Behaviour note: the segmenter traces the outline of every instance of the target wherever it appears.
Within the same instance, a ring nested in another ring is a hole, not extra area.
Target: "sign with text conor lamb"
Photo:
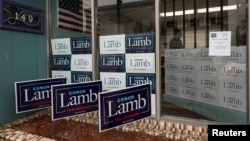
[[[46,108],[50,106],[51,106],[51,87],[52,85],[65,84],[66,82],[66,78],[47,78],[49,79],[44,79],[25,81],[15,82],[15,89],[16,109],[16,113],[20,113],[30,111]]]
[[[88,82],[74,83],[69,84],[57,85],[52,86],[51,90],[52,92],[52,120],[56,120],[59,119],[89,112],[96,111],[98,110],[98,96],[102,91],[102,81],[92,81]]]
[[[135,121],[151,116],[151,98],[150,100],[151,92],[151,87],[149,83],[147,84],[139,85],[125,88],[123,89],[118,89],[104,92],[99,95],[99,131],[101,132],[115,127]]]

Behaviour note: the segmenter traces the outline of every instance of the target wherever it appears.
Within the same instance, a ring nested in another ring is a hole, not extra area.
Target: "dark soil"
[[[63,119],[52,121],[50,115],[42,115],[28,120],[22,123],[16,124],[11,125],[11,128],[36,135],[45,137],[59,141],[184,141],[182,140],[178,140],[167,138],[164,136],[155,136],[147,134],[141,131],[139,132],[125,132],[120,129],[111,129],[103,132],[99,132],[99,125],[95,124],[77,121]],[[163,114],[168,115],[178,116],[182,117],[198,119],[211,120],[211,119],[175,105],[170,103],[163,103],[162,110]]]
[[[99,132],[99,128],[98,125],[74,121],[67,120],[63,119],[54,121],[52,121],[50,116],[48,115],[41,115],[43,116],[36,117],[25,122],[11,126],[11,128],[25,132],[53,139],[60,141],[183,141],[181,140],[174,140],[168,139],[164,136],[152,136],[148,134],[140,132],[124,132],[120,130],[115,129],[111,129],[103,132]]]

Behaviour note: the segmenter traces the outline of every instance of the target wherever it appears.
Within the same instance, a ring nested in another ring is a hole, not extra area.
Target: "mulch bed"
[[[173,141],[170,139],[168,139],[164,136],[152,136],[144,133],[134,132],[124,132],[120,130],[114,129],[102,132],[99,132],[99,128],[98,125],[94,124],[85,123],[81,123],[74,121],[61,120],[51,121],[50,117],[46,115],[44,115],[30,120],[21,124],[19,124],[12,126],[13,129],[28,132],[37,135],[42,136],[60,141]],[[174,140],[177,141],[183,141],[181,140]]]
[[[43,111],[43,112],[21,119],[5,125],[2,128],[0,125],[0,139],[15,141],[19,140],[24,141],[65,141],[187,141],[191,140],[200,141],[207,141],[207,137],[206,128],[201,127],[197,127],[190,125],[185,125],[176,123],[164,122],[151,119],[147,119],[123,125],[119,127],[108,130],[107,131],[99,132],[98,118],[97,113],[86,114],[58,120],[53,121],[51,120],[50,111]]]

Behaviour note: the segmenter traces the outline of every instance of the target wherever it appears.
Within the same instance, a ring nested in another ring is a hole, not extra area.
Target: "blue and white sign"
[[[92,54],[79,54],[75,55],[72,55],[71,58],[71,71],[92,71]]]
[[[156,86],[155,87],[156,81],[155,75],[153,72],[152,74],[148,73],[127,73],[126,76],[126,87],[134,86],[138,85],[147,84],[147,83],[151,84],[152,93],[155,94]]]
[[[63,38],[59,39],[51,39],[52,53],[54,55],[69,55],[71,54],[70,39],[71,38]]]
[[[71,66],[71,55],[54,55],[52,58],[52,64],[51,69],[54,70],[70,70]]]
[[[85,113],[95,111],[99,110],[98,109],[98,96],[102,91],[102,82],[100,81],[90,81],[92,82],[77,83],[58,85],[56,85],[52,86],[51,90],[53,95],[52,96],[52,120],[54,120],[67,117]]]
[[[72,54],[91,54],[92,52],[92,45],[91,38],[89,37],[77,37],[75,38],[71,38],[71,46]]]
[[[100,72],[100,80],[101,80],[103,85],[103,89],[104,91],[109,90],[118,89],[125,88],[126,86],[126,75],[125,73],[121,73],[117,72],[119,73],[109,72]]]
[[[124,54],[125,52],[125,34],[120,34],[122,35],[114,35],[100,36],[100,54]]]
[[[50,106],[51,106],[51,87],[52,85],[65,84],[66,82],[66,78],[47,78],[49,79],[44,79],[25,81],[15,82],[15,89],[16,109],[16,113],[20,113],[30,111],[46,108]]]
[[[92,72],[88,72],[78,71],[71,71],[71,81],[72,83],[87,82],[92,81]]]
[[[117,54],[115,55],[112,54],[108,55],[101,55],[100,60],[101,58],[100,63],[100,71],[103,72],[125,72],[125,55],[123,54]]]
[[[71,83],[71,72],[69,71],[52,71],[51,73],[51,77],[54,78],[64,78],[65,76],[66,80],[66,83]]]
[[[122,89],[112,90],[113,91],[102,92],[99,96],[99,131],[101,132],[125,124],[138,120],[151,116],[151,88],[150,84],[143,84]]]
[[[153,53],[155,52],[154,43],[154,34],[152,33],[144,33],[142,34],[134,34],[126,35],[126,53]]]
[[[129,73],[155,73],[155,54],[153,53],[144,53],[143,55],[141,54],[126,54],[126,72]]]

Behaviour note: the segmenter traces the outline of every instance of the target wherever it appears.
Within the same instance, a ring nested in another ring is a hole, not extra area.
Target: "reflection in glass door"
[[[162,64],[163,86],[163,99],[161,107],[162,115],[175,116],[195,119],[199,119],[218,122],[235,123],[247,123],[247,113],[246,109],[247,105],[247,94],[246,63],[246,45],[247,20],[247,10],[248,1],[244,0],[162,0],[161,15],[161,54],[163,62]],[[222,31],[229,31],[231,34],[230,41],[230,56],[213,56],[209,55],[209,45],[210,32],[214,32],[218,34],[226,33]]]

